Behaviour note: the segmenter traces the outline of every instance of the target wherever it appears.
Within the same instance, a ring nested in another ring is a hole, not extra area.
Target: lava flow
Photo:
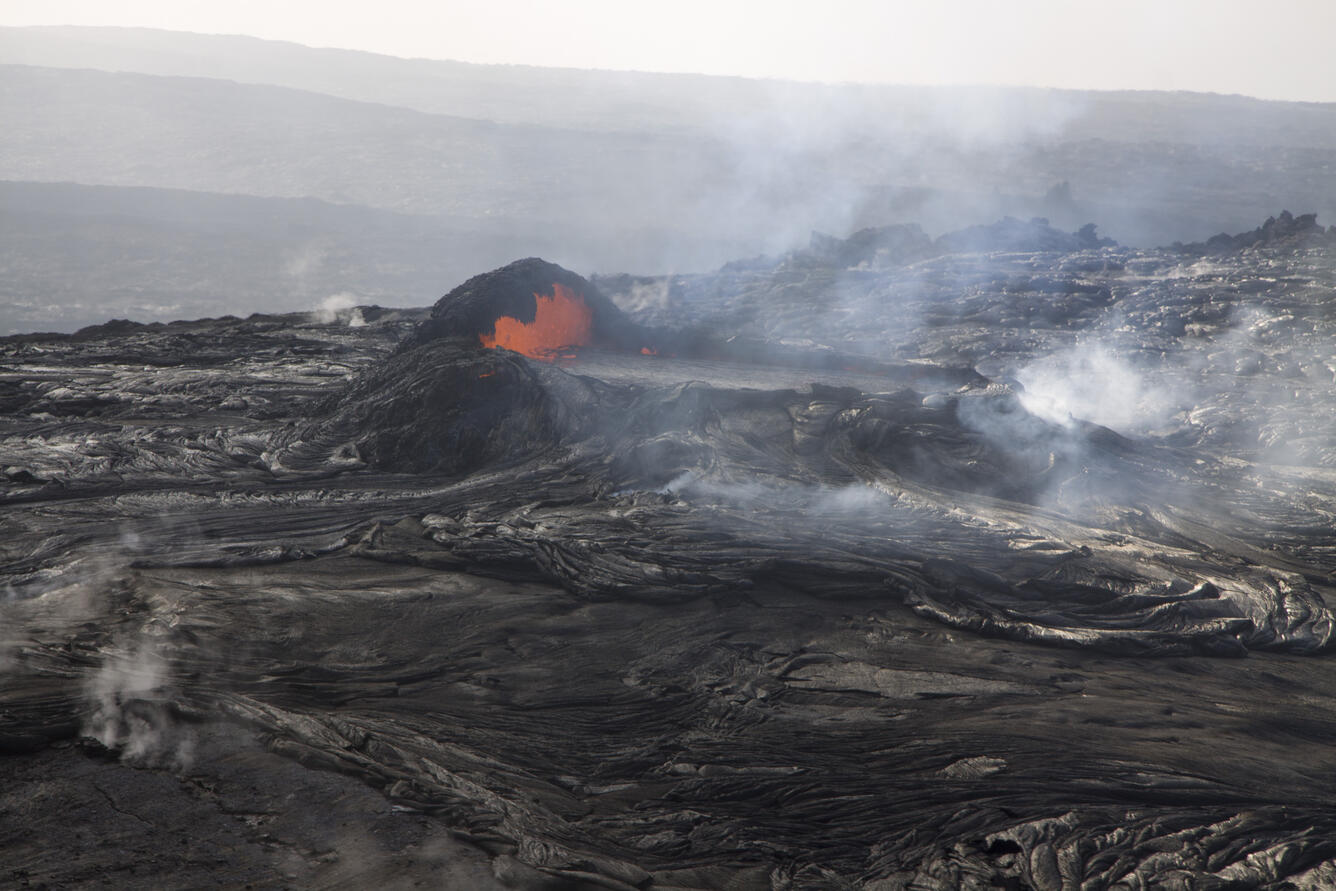
[[[568,350],[589,344],[591,337],[592,312],[580,294],[560,284],[554,284],[551,298],[534,293],[536,308],[534,322],[526,323],[509,316],[502,316],[496,320],[493,335],[482,334],[479,339],[484,347],[509,349],[539,360],[550,361],[569,356]]]

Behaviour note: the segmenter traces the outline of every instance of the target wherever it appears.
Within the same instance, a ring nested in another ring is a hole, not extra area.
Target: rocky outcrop
[[[794,259],[842,268],[899,266],[948,253],[984,253],[1000,251],[1025,252],[1071,252],[1117,246],[1114,240],[1097,236],[1095,223],[1087,224],[1075,233],[1065,233],[1050,226],[1046,218],[1033,218],[1028,221],[1007,217],[993,224],[975,226],[945,234],[933,240],[914,224],[865,228],[843,239],[813,231],[808,249],[795,253]],[[725,271],[743,271],[744,267],[725,267]]]
[[[1253,248],[1273,247],[1294,249],[1309,244],[1336,244],[1336,226],[1325,228],[1317,223],[1317,214],[1306,214],[1295,216],[1285,209],[1278,217],[1270,217],[1260,226],[1252,231],[1230,235],[1226,233],[1217,234],[1206,241],[1187,244],[1175,242],[1172,248],[1182,253],[1193,255],[1221,254]]]
[[[934,244],[917,224],[906,224],[861,229],[844,240],[817,232],[811,234],[808,253],[819,261],[842,267],[853,267],[866,264],[879,266],[903,264],[934,255]]]
[[[1117,245],[1110,239],[1103,239],[1096,236],[1094,224],[1088,224],[1075,233],[1065,233],[1050,226],[1047,219],[1035,217],[1027,221],[1007,217],[993,224],[975,226],[940,236],[934,244],[941,252],[976,253],[1000,251],[1021,252],[1070,252],[1092,248]]]

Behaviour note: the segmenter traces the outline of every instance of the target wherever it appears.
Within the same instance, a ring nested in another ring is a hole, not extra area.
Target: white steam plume
[[[94,738],[110,749],[119,750],[123,759],[130,763],[184,770],[190,766],[194,749],[194,735],[180,726],[172,717],[169,708],[173,695],[168,664],[148,639],[141,639],[133,648],[109,653],[100,668],[86,681],[85,692],[91,710],[83,728],[84,735]]]
[[[357,306],[358,298],[354,294],[347,292],[342,292],[326,297],[313,312],[313,319],[317,324],[328,325],[336,323],[346,315],[348,327],[361,327],[366,324],[365,320]]]
[[[1160,426],[1183,407],[1171,388],[1155,382],[1147,374],[1105,345],[1079,345],[1037,360],[1018,371],[1015,376],[1024,389],[1019,398],[1029,412],[1056,424],[1069,425],[1079,419],[1106,426],[1124,433],[1134,433]]]

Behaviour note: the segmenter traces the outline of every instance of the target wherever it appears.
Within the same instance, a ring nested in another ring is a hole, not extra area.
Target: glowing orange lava
[[[525,323],[506,315],[496,320],[493,335],[480,334],[480,341],[484,347],[509,349],[540,360],[549,362],[568,356],[570,349],[589,344],[591,337],[592,313],[581,295],[560,284],[553,284],[553,296],[547,297],[535,293],[536,311],[533,323]]]

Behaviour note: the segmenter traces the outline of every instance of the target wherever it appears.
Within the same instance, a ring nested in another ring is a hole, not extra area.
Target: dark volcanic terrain
[[[1336,563],[1336,231],[1285,213],[1253,232],[1160,249],[1127,249],[1097,235],[1011,219],[931,239],[914,225],[873,229],[695,276],[581,276],[533,259],[466,281],[429,310],[358,309],[145,325],[119,321],[69,334],[0,339],[0,682],[0,883],[28,885],[615,888],[1330,888],[1336,881],[1336,675],[1330,667]]]

